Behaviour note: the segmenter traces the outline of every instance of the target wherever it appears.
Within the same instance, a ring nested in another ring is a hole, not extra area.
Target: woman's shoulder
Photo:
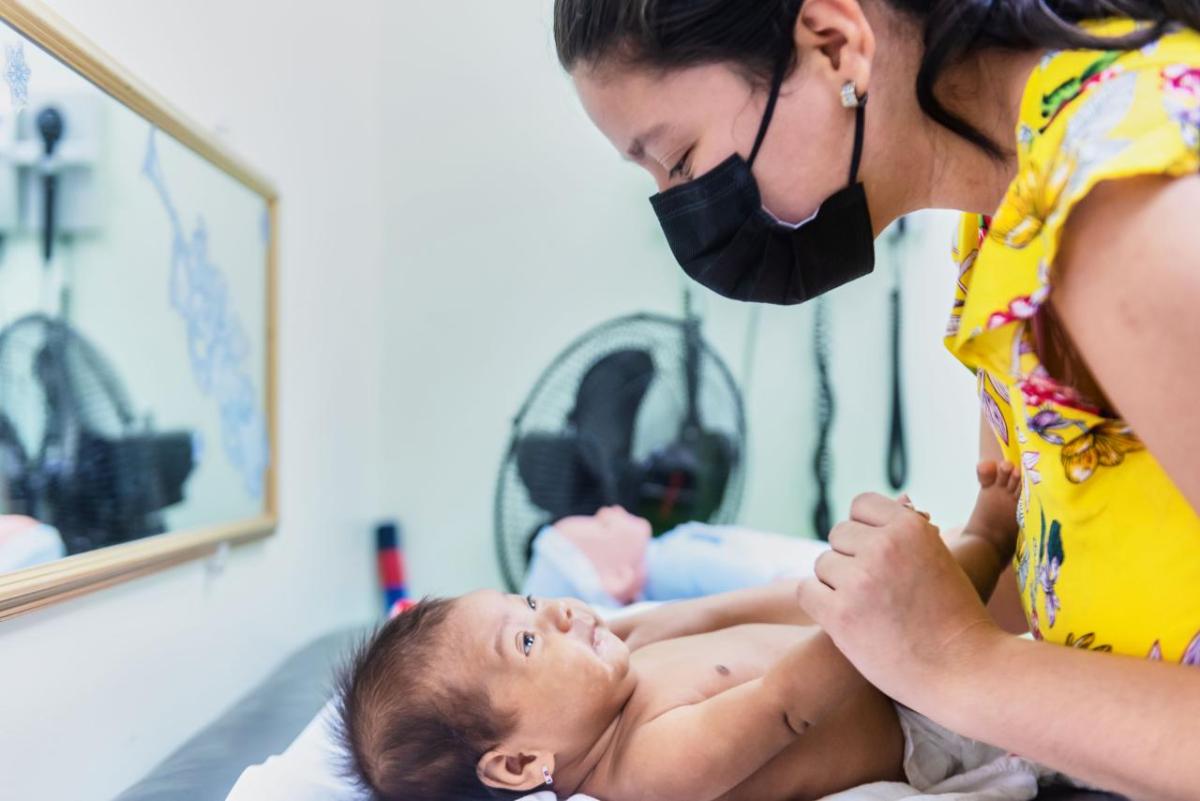
[[[1058,230],[1072,207],[1099,181],[1152,174],[1177,176],[1200,170],[1200,33],[1178,27],[1137,50],[1084,50],[1049,52],[1035,69],[1024,92],[1017,131],[1018,174],[990,232],[1010,246],[1020,246],[1039,233],[1050,237],[1048,257],[1052,260]],[[1135,25],[1127,20],[1089,25],[1098,35],[1111,36],[1131,32]]]
[[[1138,50],[1078,50],[1047,53],[1032,73],[1024,91],[1016,135],[1018,163],[1016,174],[994,216],[965,215],[954,240],[954,253],[959,275],[955,304],[947,334],[947,345],[970,366],[1012,371],[1012,336],[1001,335],[1011,322],[1031,319],[1050,294],[1061,237],[1072,210],[1101,182],[1150,175],[1179,176],[1200,171],[1200,32],[1175,28]],[[1089,24],[1099,36],[1117,36],[1135,29],[1129,20]]]
[[[1111,103],[1114,96],[1133,106],[1140,100],[1151,101],[1160,107],[1167,101],[1167,107],[1154,109],[1164,113],[1171,112],[1170,101],[1179,101],[1179,92],[1195,88],[1191,81],[1179,79],[1200,67],[1200,32],[1176,26],[1170,28],[1159,37],[1139,49],[1083,50],[1051,51],[1045,54],[1030,76],[1022,101],[1018,137],[1022,146],[1050,134],[1065,134],[1071,120],[1083,111],[1104,104],[1096,101],[1098,96]],[[1128,20],[1089,25],[1090,32],[1103,37],[1112,37],[1135,32],[1136,26]],[[1097,89],[1108,88],[1107,97]]]

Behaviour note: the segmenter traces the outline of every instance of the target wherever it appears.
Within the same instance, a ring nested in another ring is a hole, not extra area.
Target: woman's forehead
[[[634,155],[638,144],[649,146],[654,137],[669,134],[673,127],[710,117],[729,118],[730,110],[744,104],[751,88],[743,77],[726,65],[709,64],[669,71],[654,71],[638,68],[580,69],[571,74],[581,101],[590,118],[622,154]]]

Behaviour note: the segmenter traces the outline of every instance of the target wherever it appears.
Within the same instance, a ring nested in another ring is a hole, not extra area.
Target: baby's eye
[[[530,655],[534,642],[534,635],[526,632],[522,636],[522,648],[524,655],[528,657]]]
[[[537,610],[537,603],[532,595],[527,595],[525,599],[530,608],[535,611]]]

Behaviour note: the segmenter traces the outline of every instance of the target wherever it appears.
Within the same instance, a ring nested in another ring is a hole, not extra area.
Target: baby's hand
[[[977,470],[980,489],[976,504],[965,530],[986,539],[995,546],[1002,560],[1006,561],[1013,556],[1018,528],[1016,510],[1021,488],[1021,477],[1019,471],[1007,461],[998,462],[988,460],[979,463]]]

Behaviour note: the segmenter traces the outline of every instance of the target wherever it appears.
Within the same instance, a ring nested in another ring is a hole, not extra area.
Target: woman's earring
[[[848,81],[841,87],[841,102],[844,108],[856,108],[860,103],[855,83],[852,81]]]
[[[553,785],[553,778],[548,768],[543,765],[542,771],[544,779],[544,783],[548,786]]]

